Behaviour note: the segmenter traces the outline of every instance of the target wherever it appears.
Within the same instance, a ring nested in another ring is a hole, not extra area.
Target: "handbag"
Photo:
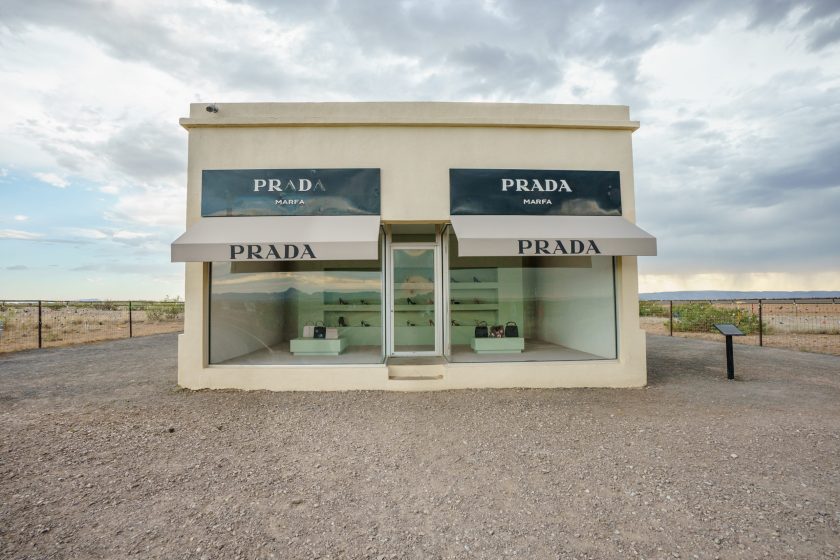
[[[338,339],[338,329],[334,327],[330,328],[326,328],[325,339],[332,340]]]
[[[314,338],[314,323],[310,321],[306,321],[308,322],[303,326],[302,338]]]
[[[488,338],[488,328],[486,322],[481,321],[476,324],[475,330],[475,335],[474,333],[475,338]]]
[[[503,338],[505,335],[505,327],[501,325],[495,325],[490,328],[489,336],[492,338]]]
[[[313,338],[318,339],[326,339],[326,328],[323,321],[316,321],[313,330]]]
[[[505,324],[504,330],[504,337],[519,337],[518,328],[517,323],[510,321]]]

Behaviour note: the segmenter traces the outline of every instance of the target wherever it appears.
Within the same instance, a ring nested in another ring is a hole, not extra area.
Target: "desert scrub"
[[[639,301],[640,309],[640,316],[645,317],[654,317],[667,316],[668,313],[665,307],[658,302],[654,301]]]
[[[674,317],[670,320],[665,322],[665,326],[670,328],[673,320],[673,330],[680,332],[715,332],[713,325],[717,323],[728,323],[735,324],[744,334],[758,334],[760,325],[758,315],[745,309],[716,306],[708,302],[693,302],[681,304],[674,309]],[[766,321],[762,328],[766,335],[769,331]]]
[[[184,303],[178,297],[170,298],[168,296],[161,302],[145,304],[144,309],[148,320],[155,322],[168,321],[174,320],[179,318],[184,308]]]

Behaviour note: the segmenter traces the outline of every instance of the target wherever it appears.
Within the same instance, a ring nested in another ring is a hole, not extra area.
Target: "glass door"
[[[441,338],[440,287],[440,263],[437,243],[392,243],[391,248],[391,287],[389,300],[390,308],[390,354],[396,356],[439,355],[441,351]]]

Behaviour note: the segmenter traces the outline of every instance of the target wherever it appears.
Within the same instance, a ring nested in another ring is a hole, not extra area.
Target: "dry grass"
[[[142,302],[134,305],[139,308],[132,309],[130,334],[128,303],[111,303],[63,302],[43,304],[41,314],[42,327],[41,338],[42,347],[59,347],[107,340],[149,335],[183,331],[183,305],[178,303],[179,313],[174,308],[169,313],[161,313],[161,304]],[[0,306],[0,320],[4,325],[0,338],[0,353],[38,348],[38,303],[8,303]],[[147,311],[143,306],[153,306]]]
[[[840,304],[830,303],[780,303],[767,301],[762,304],[762,319],[765,326],[763,340],[765,346],[836,355],[840,355]],[[648,333],[662,335],[669,335],[667,302],[663,302],[664,316],[640,318],[642,328]],[[721,340],[722,336],[709,327],[710,332],[673,332],[674,336],[710,340]],[[747,310],[758,316],[759,310],[759,303],[713,302],[717,306],[728,308],[738,307],[742,310]],[[759,345],[759,335],[756,334],[734,338],[735,343],[751,345]],[[679,310],[679,304],[674,302],[675,315]]]

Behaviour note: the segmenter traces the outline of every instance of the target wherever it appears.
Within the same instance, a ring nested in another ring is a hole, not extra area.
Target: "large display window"
[[[449,337],[448,360],[455,362],[550,361],[615,359],[617,355],[617,329],[614,258],[609,256],[517,257],[458,257],[458,238],[450,233],[448,250],[449,280]]]
[[[382,333],[382,261],[302,261],[298,260],[261,263],[211,262],[209,346],[209,364],[262,365],[348,364],[381,363],[384,359]]]

